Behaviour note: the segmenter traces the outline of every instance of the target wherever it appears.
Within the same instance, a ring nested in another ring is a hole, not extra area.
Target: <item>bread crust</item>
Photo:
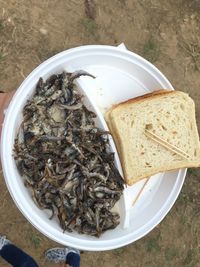
[[[160,173],[165,172],[171,171],[179,169],[190,168],[195,168],[200,167],[200,164],[198,163],[196,164],[182,164],[178,165],[177,163],[177,168],[170,168],[166,170],[166,169],[161,170]],[[152,176],[156,174],[155,172],[150,172],[148,176],[141,176],[137,178],[137,180],[130,179],[126,180],[126,183],[130,186],[141,180]]]
[[[112,110],[113,110],[118,107],[121,106],[129,105],[130,104],[136,102],[138,102],[146,100],[146,98],[157,97],[155,96],[160,97],[162,95],[169,94],[173,94],[179,92],[177,91],[171,90],[159,89],[159,90],[151,92],[152,93],[148,93],[144,95],[129,99],[125,101],[119,103],[112,106],[111,107],[106,113],[111,114]]]

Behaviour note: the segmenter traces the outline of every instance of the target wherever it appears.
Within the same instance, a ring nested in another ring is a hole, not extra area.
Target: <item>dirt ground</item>
[[[48,0],[44,1],[34,0],[0,0],[0,90],[10,91],[16,89],[27,75],[37,66],[46,59],[59,52],[69,48],[87,44],[103,44],[116,45],[124,42],[129,49],[143,56],[155,64],[168,78],[175,88],[189,93],[196,100],[196,112],[199,129],[200,129],[200,27],[200,0],[143,0],[139,1],[133,0],[113,0],[89,1],[89,6],[82,0]],[[167,216],[150,234],[133,244],[117,250],[105,252],[84,252],[81,257],[81,266],[86,267],[97,266],[112,267],[127,266],[131,267],[160,266],[167,267],[200,266],[200,188],[199,183],[200,169],[193,169],[188,171],[187,177],[181,193],[173,208]],[[47,248],[58,245],[41,234],[22,216],[11,199],[1,174],[0,181],[0,233],[4,233],[16,244],[25,250],[35,258],[41,266],[54,266],[44,262],[43,253]],[[9,265],[0,260],[0,267],[5,267]]]

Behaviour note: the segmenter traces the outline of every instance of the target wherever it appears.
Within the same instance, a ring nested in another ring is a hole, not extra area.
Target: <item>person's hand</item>
[[[12,92],[4,93],[0,93],[0,134],[1,134],[3,119],[4,121],[4,111],[8,106],[13,95],[14,95],[15,91],[10,91]]]

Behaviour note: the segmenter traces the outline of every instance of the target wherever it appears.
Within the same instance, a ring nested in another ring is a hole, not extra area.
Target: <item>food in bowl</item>
[[[23,178],[25,184],[31,192],[33,200],[37,204],[39,208],[51,210],[52,214],[50,218],[57,217],[63,230],[71,232],[75,231],[82,234],[87,234],[98,237],[105,231],[109,229],[113,229],[119,224],[120,220],[119,214],[112,210],[116,203],[120,198],[123,192],[124,186],[124,181],[114,164],[114,153],[110,151],[108,132],[100,129],[95,125],[95,113],[89,110],[84,104],[83,97],[79,92],[74,80],[82,75],[86,75],[94,77],[89,73],[82,71],[71,73],[64,72],[60,74],[55,74],[49,77],[45,83],[41,77],[36,86],[35,94],[26,104],[23,109],[23,119],[15,140],[14,149],[14,156],[18,170]]]

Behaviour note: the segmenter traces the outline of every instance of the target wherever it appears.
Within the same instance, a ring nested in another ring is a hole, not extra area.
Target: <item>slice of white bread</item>
[[[160,172],[164,172],[170,170],[188,167],[200,167],[200,145],[195,116],[195,108],[194,101],[185,93],[178,91],[160,90],[140,97],[131,99],[127,101],[114,106],[106,113],[106,119],[108,126],[116,144],[123,170],[126,183],[131,185],[140,180]],[[173,145],[189,155],[190,157],[187,159],[181,156],[148,137],[145,133],[145,129],[149,130],[172,145]]]

